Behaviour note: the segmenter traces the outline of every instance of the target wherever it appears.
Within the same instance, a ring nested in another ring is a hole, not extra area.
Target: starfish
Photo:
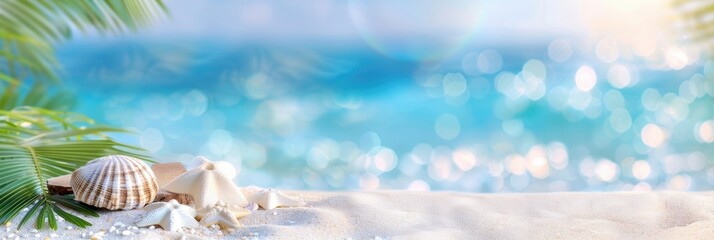
[[[194,206],[198,209],[200,209],[212,206],[221,201],[231,205],[238,205],[243,206],[249,203],[234,182],[219,170],[220,167],[209,161],[204,163],[197,168],[188,171],[179,176],[164,186],[164,190],[171,192],[183,194],[188,194],[192,196],[194,200]]]
[[[137,223],[137,226],[142,227],[154,225],[160,225],[165,230],[174,232],[179,230],[183,227],[187,227],[191,228],[198,227],[198,223],[194,218],[196,215],[196,211],[192,208],[188,206],[179,204],[176,200],[171,200],[168,202],[155,202],[143,208],[146,213]]]
[[[230,163],[225,161],[217,161],[213,162],[202,156],[197,156],[189,163],[187,167],[189,170],[193,169],[198,168],[205,164],[211,164],[215,165],[217,169],[227,177],[230,179],[234,179],[237,174],[236,168]]]
[[[233,228],[238,228],[242,225],[238,221],[236,215],[232,212],[226,209],[216,208],[212,208],[210,211],[206,212],[199,223],[204,226],[209,226],[215,224],[219,225],[222,229]]]
[[[247,208],[251,206],[251,204],[245,205],[247,206],[231,205],[220,201],[214,205],[213,208],[218,208],[225,209],[230,211],[237,216],[235,217],[237,218],[241,218],[248,215],[252,213],[251,209]],[[204,215],[200,214],[204,212],[199,212],[199,217],[203,216]]]
[[[304,205],[304,202],[292,198],[280,192],[273,189],[266,189],[268,190],[263,190],[251,196],[250,202],[257,203],[261,207],[268,210],[273,209],[279,207],[299,207]]]
[[[231,206],[220,202],[215,205],[211,207],[205,208],[199,211],[199,216],[201,220],[199,223],[204,226],[209,226],[213,224],[218,224],[222,229],[231,228],[239,228],[241,225],[237,219],[248,215],[252,212],[248,210],[241,207]]]

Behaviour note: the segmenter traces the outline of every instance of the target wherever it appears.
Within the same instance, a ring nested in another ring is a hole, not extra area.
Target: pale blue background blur
[[[238,184],[293,189],[398,189],[494,192],[652,190],[706,190],[714,181],[714,64],[692,47],[648,30],[654,26],[639,24],[640,13],[651,14],[657,5],[636,0],[648,8],[632,8],[610,1],[531,0],[527,1],[389,1],[170,1],[171,16],[146,29],[123,36],[100,36],[90,33],[60,46],[58,54],[65,68],[64,78],[80,97],[78,110],[104,123],[138,130],[140,136],[120,136],[122,140],[133,141],[150,150],[158,160],[188,162],[195,154],[234,163],[239,169]],[[633,30],[608,32],[601,27],[618,16],[587,15],[599,11],[618,14],[622,25],[633,24]]]

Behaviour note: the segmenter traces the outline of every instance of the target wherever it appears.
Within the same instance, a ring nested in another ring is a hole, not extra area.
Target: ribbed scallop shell
[[[147,204],[152,202],[156,196],[158,191],[158,184],[155,176],[150,167],[141,160],[131,157],[119,155],[113,155],[96,159],[89,162],[84,166],[74,171],[71,177],[70,185],[75,195],[75,200],[97,207],[113,210],[121,209],[126,210],[142,207]]]

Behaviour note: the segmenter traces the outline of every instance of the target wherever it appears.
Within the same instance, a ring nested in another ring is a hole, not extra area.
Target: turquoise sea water
[[[233,43],[216,41],[144,42],[125,40],[109,40],[104,42],[73,42],[60,46],[58,54],[63,66],[65,83],[79,96],[78,110],[106,124],[136,129],[139,136],[117,136],[139,144],[152,152],[158,160],[189,162],[194,155],[233,162],[240,170],[239,184],[301,189],[420,189],[490,192],[579,191],[609,191],[638,189],[709,190],[714,178],[714,62],[701,61],[678,71],[660,70],[645,62],[624,57],[613,63],[604,63],[590,54],[569,50],[560,42],[548,42],[519,46],[468,46],[440,61],[420,62],[387,56],[362,43],[304,44]]]

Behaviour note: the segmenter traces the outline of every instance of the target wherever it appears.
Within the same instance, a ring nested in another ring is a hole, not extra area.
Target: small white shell
[[[273,209],[279,207],[300,207],[306,205],[303,201],[290,197],[276,190],[272,189],[267,189],[259,192],[251,196],[249,200],[251,203],[255,203],[264,209],[268,210]]]
[[[131,157],[119,155],[113,155],[96,159],[89,162],[84,166],[74,171],[71,177],[70,184],[75,196],[75,200],[97,207],[113,210],[121,209],[126,210],[142,207],[147,204],[153,202],[158,190],[158,184],[155,175],[149,166],[141,160]]]

